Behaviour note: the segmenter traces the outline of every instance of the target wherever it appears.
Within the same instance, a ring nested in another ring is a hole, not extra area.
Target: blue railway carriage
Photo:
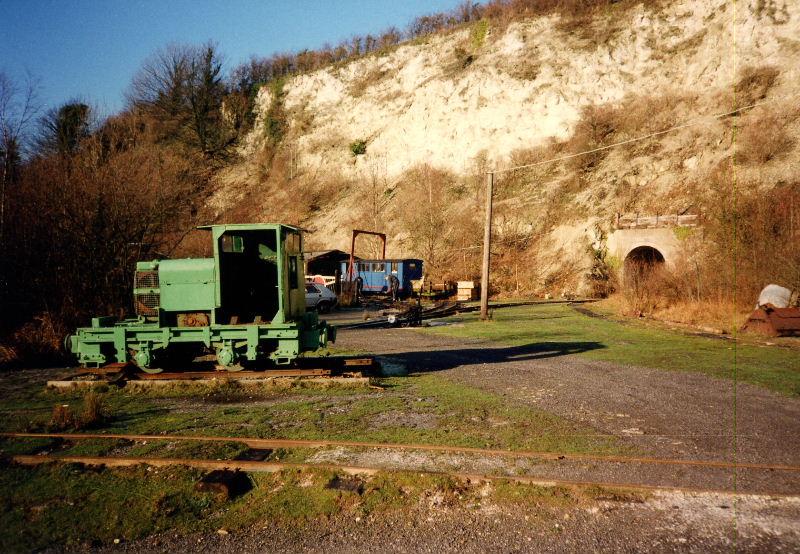
[[[360,290],[364,293],[370,294],[390,294],[388,276],[393,275],[398,279],[399,285],[398,295],[402,297],[408,297],[413,293],[412,281],[421,279],[423,274],[423,261],[419,259],[363,259],[355,262],[351,276],[348,272],[349,262],[342,262],[341,270],[345,280],[356,281]]]

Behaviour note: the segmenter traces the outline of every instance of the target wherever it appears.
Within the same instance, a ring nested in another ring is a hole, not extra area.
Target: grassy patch
[[[466,314],[458,318],[462,325],[431,328],[424,332],[467,338],[483,338],[514,346],[528,346],[552,350],[554,354],[573,353],[591,359],[663,369],[699,372],[716,377],[741,381],[764,387],[787,395],[800,396],[800,357],[795,349],[763,347],[718,339],[687,335],[667,330],[651,328],[634,322],[623,323],[607,319],[591,317],[577,312],[569,306],[553,304],[510,308],[495,311],[490,322],[481,322],[476,314]]]
[[[71,442],[63,447],[58,454],[72,456],[85,456],[89,457],[100,456],[106,456],[118,451],[125,451],[133,444],[131,441],[115,439],[86,439]]]
[[[371,477],[338,475],[330,471],[286,471],[274,474],[251,474],[252,490],[232,500],[194,489],[203,472],[183,467],[147,468],[88,469],[76,464],[47,464],[35,467],[5,465],[0,470],[0,524],[5,532],[0,535],[0,551],[17,552],[59,547],[101,546],[111,544],[116,539],[125,542],[167,530],[172,533],[211,532],[223,528],[233,532],[256,524],[289,527],[312,521],[321,521],[338,516],[352,517],[401,511],[428,510],[431,506],[470,507],[485,504],[517,507],[537,517],[551,517],[554,509],[568,509],[591,502],[595,496],[604,500],[631,501],[631,494],[596,490],[587,496],[581,489],[549,488],[498,481],[491,484],[469,484],[453,477],[405,472],[383,472]]]
[[[471,26],[470,33],[470,39],[471,45],[474,50],[480,49],[484,45],[489,28],[489,22],[486,18],[481,20],[477,21]]]
[[[20,455],[33,455],[39,452],[51,450],[58,447],[60,443],[59,439],[45,438],[4,438],[0,440],[0,456],[8,457]]]
[[[190,440],[178,441],[159,440],[135,444],[126,452],[125,456],[136,457],[153,457],[199,459],[220,460],[234,460],[249,450],[244,443],[232,441],[194,441]]]
[[[453,445],[458,446],[584,452],[620,452],[619,446],[611,438],[595,437],[590,429],[534,408],[510,404],[501,396],[450,381],[433,373],[380,379],[383,390],[335,388],[326,389],[298,388],[268,391],[263,394],[210,394],[192,389],[151,389],[133,394],[125,389],[112,389],[103,396],[110,415],[95,431],[112,433],[238,436],[271,438],[316,439]],[[58,393],[22,388],[0,401],[0,410],[9,415],[0,422],[0,431],[46,431],[54,404],[80,405],[80,391]],[[30,394],[26,399],[16,396]]]
[[[175,527],[189,529],[196,528],[201,518],[216,508],[213,495],[194,492],[193,485],[200,473],[183,468],[172,468],[159,472],[142,467],[123,470],[108,470],[90,471],[74,464],[49,464],[33,468],[10,465],[0,470],[0,505],[0,526],[5,530],[0,537],[0,551],[9,552],[37,550],[54,545],[76,546],[81,543],[111,543],[115,538],[129,540]]]
[[[386,390],[365,392],[358,394],[328,394],[322,391],[286,395],[265,406],[239,405],[199,408],[181,413],[170,411],[155,414],[148,410],[142,411],[117,425],[111,422],[110,431],[156,434],[163,432],[191,434],[200,432],[225,436],[254,436],[268,438],[351,440],[401,443],[445,444],[476,447],[553,450],[574,452],[597,451],[608,452],[619,451],[611,439],[589,436],[587,430],[554,415],[530,408],[510,405],[500,397],[432,375],[383,379]]]

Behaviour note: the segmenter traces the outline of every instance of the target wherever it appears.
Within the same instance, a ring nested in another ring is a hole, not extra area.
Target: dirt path
[[[739,383],[734,392],[733,381],[713,378],[699,373],[674,372],[587,360],[573,354],[595,347],[590,343],[541,343],[523,347],[506,347],[490,342],[448,338],[406,329],[390,330],[354,330],[342,331],[336,345],[372,351],[391,363],[404,364],[410,372],[436,371],[449,379],[500,394],[512,402],[526,404],[590,426],[600,433],[612,434],[645,454],[680,459],[735,460],[742,462],[800,464],[800,401],[747,384]],[[770,491],[799,492],[798,474],[749,475],[740,471],[736,477],[745,485],[769,484]],[[687,476],[686,486],[731,486],[734,476],[730,470],[707,479]]]

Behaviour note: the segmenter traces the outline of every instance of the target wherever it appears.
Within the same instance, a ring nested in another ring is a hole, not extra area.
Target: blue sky
[[[391,25],[403,29],[414,16],[452,8],[459,0],[240,0],[236,1],[180,0],[60,0],[0,0],[0,69],[19,81],[28,72],[40,80],[40,98],[46,109],[73,98],[88,100],[106,114],[118,111],[124,104],[124,91],[143,60],[155,50],[170,43],[201,43],[210,39],[217,43],[229,69],[254,54],[261,56],[276,52],[318,47],[326,42],[335,43],[352,35],[379,31]]]

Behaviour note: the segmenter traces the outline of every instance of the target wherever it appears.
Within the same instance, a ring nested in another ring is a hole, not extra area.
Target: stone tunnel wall
[[[624,265],[625,260],[633,249],[644,246],[653,248],[663,255],[665,263],[668,267],[674,267],[681,252],[681,246],[673,227],[664,227],[662,228],[640,229],[619,229],[610,234],[607,243],[610,254],[618,259],[620,266]]]

